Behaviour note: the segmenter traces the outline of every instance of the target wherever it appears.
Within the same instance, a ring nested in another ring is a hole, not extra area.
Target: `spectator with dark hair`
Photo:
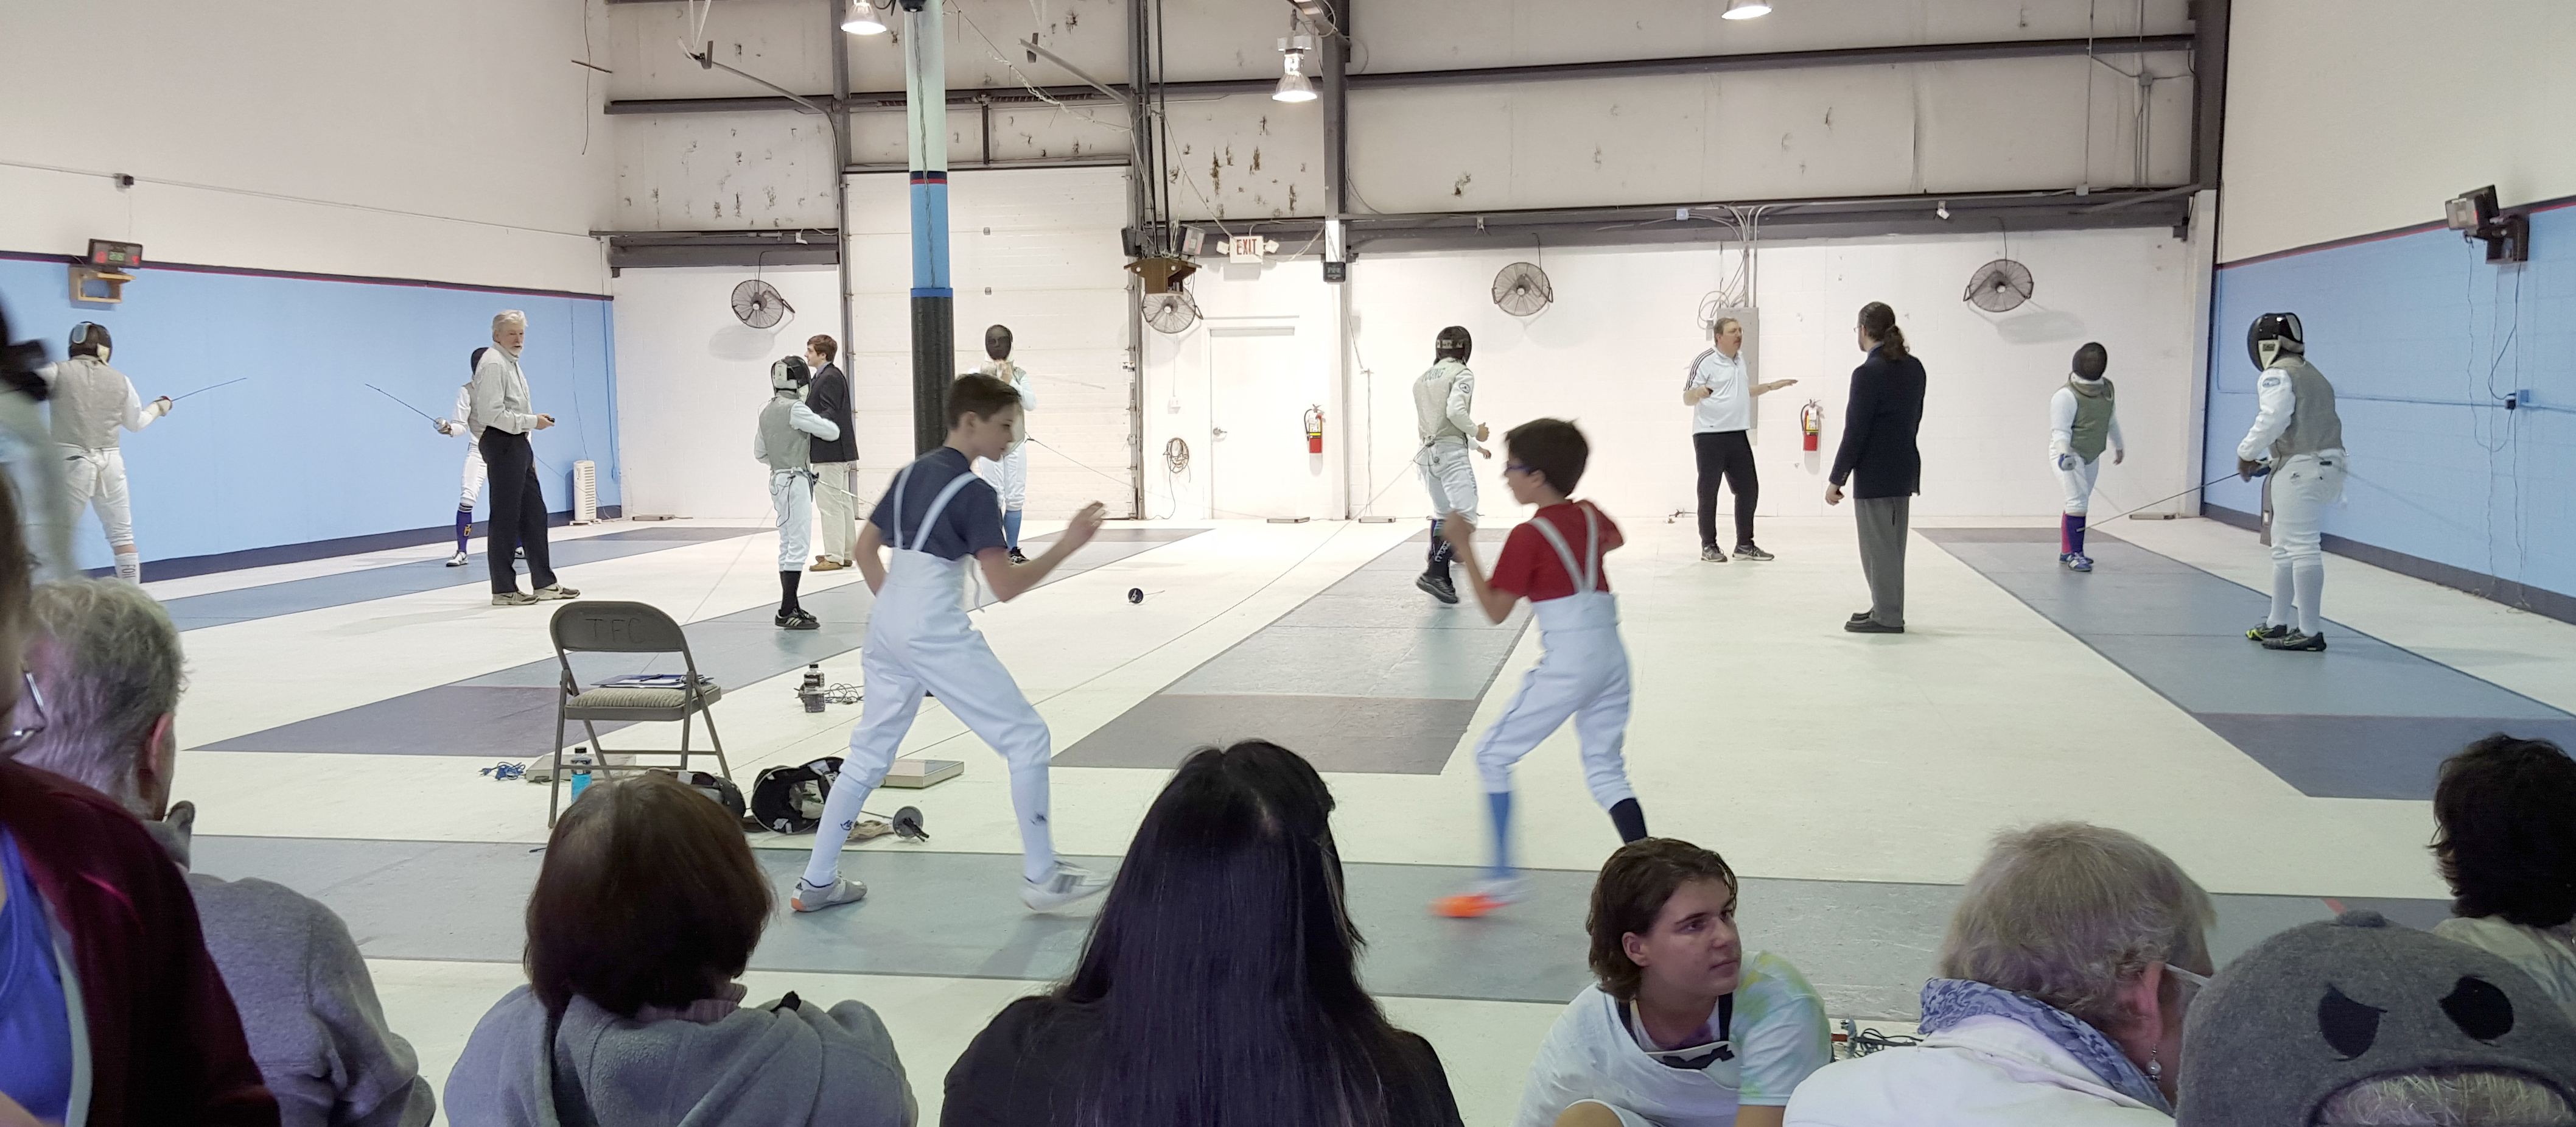
[[[14,1106],[42,1120],[112,1127],[125,1124],[275,1125],[279,1115],[248,1049],[234,1003],[201,939],[198,916],[182,876],[140,824],[113,800],[14,758],[52,725],[41,691],[23,671],[22,651],[35,624],[29,618],[31,560],[21,533],[14,489],[0,482],[0,713],[11,716],[0,735],[0,1114]]]
[[[649,771],[591,785],[554,828],[527,912],[526,985],[512,991],[478,1022],[444,1091],[451,1121],[468,1127],[600,1124],[621,1127],[831,1124],[859,1127],[910,1127],[918,1113],[892,1042],[874,1010],[853,1000],[824,1009],[790,995],[750,1007],[738,982],[773,908],[771,891],[739,829],[724,809],[665,772]]]
[[[1593,890],[1587,924],[1594,983],[1577,996],[1550,1030],[1529,1075],[1517,1124],[1531,1127],[1778,1127],[1791,1094],[1801,1082],[1832,1059],[1822,1000],[1794,966],[1770,953],[1745,954],[1735,921],[1739,882],[1726,862],[1714,852],[1674,839],[1648,838],[1625,845],[1606,862]]]
[[[1845,498],[1844,483],[1850,478],[1859,538],[1861,563],[1872,600],[1871,609],[1852,615],[1844,627],[1852,633],[1904,633],[1904,560],[1910,524],[1910,498],[1920,491],[1921,459],[1917,443],[1927,379],[1923,364],[1910,350],[1890,306],[1872,301],[1860,310],[1855,340],[1867,359],[1853,373],[1843,431],[1825,495],[1828,504],[1837,505]]]
[[[1012,1003],[979,1034],[947,1075],[944,1127],[1035,1127],[1072,1123],[1143,1127],[1331,1125],[1335,1127],[1439,1127],[1462,1122],[1439,1059],[1427,1040],[1393,1027],[1359,982],[1354,963],[1362,941],[1345,908],[1343,871],[1328,821],[1334,799],[1316,770],[1291,751],[1258,741],[1198,750],[1186,759],[1145,815],[1070,980],[1052,992]]]
[[[2209,896],[2160,849],[2119,830],[2066,821],[2003,833],[1965,887],[1922,997],[1921,1045],[1888,1049],[1823,1068],[1799,1088],[1785,1122],[1802,1127],[2152,1127],[2169,1123],[2183,1054],[2182,1031],[2186,1008],[2211,971],[2206,932],[2215,916]],[[2289,1127],[2277,1121],[2247,1120],[2262,1127]]]
[[[2550,741],[2520,739],[2499,733],[2477,741],[2443,763],[2433,801],[2438,833],[2431,847],[2454,894],[2454,917],[2433,927],[2433,934],[2489,951],[2529,973],[2543,993],[2576,1018],[2576,760]]]
[[[344,922],[326,906],[279,884],[188,873],[187,882],[200,916],[205,943],[239,1009],[254,1058],[289,1127],[335,1125],[421,1126],[432,1119],[436,1102],[409,1044],[389,1029],[365,963]],[[183,871],[189,864],[194,807],[171,803],[177,755],[174,714],[183,683],[179,634],[161,605],[134,585],[95,578],[44,583],[33,592],[33,615],[42,633],[28,653],[28,668],[48,704],[49,724],[19,755],[20,761],[90,786],[140,818]]]

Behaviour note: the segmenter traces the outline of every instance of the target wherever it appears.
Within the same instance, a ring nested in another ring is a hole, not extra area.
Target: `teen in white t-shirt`
[[[1745,954],[1735,924],[1736,879],[1718,854],[1674,839],[1648,838],[1625,846],[1606,863],[1592,898],[1591,966],[1599,980],[1575,998],[1544,1040],[1527,1081],[1517,1127],[1619,1123],[1623,1127],[1777,1127],[1796,1085],[1832,1059],[1821,999],[1793,966],[1773,954]]]

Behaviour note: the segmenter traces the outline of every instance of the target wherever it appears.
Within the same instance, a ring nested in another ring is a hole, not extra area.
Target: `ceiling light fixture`
[[[1742,20],[1756,18],[1768,14],[1771,10],[1771,5],[1765,0],[1729,0],[1726,10],[1721,14],[1723,18],[1731,20]]]
[[[1284,57],[1284,73],[1273,94],[1274,100],[1285,102],[1303,102],[1315,100],[1318,96],[1311,81],[1301,72],[1303,54],[1313,48],[1313,37],[1306,35],[1278,39],[1278,48]]]
[[[846,32],[859,35],[873,35],[885,33],[887,28],[870,0],[856,0],[851,9],[849,18],[840,26]]]

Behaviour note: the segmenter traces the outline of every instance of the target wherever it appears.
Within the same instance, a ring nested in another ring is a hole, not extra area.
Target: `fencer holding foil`
[[[800,607],[798,591],[812,537],[814,473],[810,467],[810,436],[828,441],[839,438],[840,427],[812,411],[802,399],[811,372],[802,356],[778,359],[770,368],[773,395],[760,414],[752,448],[753,457],[770,469],[769,487],[779,534],[778,569],[783,598],[773,624],[786,629],[817,629],[820,622]]]
[[[2249,637],[2274,650],[2323,651],[2321,602],[2324,573],[2321,526],[2326,506],[2340,499],[2348,470],[2333,386],[2305,357],[2303,328],[2294,313],[2267,313],[2255,319],[2248,331],[2248,351],[2258,369],[2258,415],[2236,451],[2240,478],[2268,467],[2266,490],[2269,538],[2274,568],[2270,609],[2264,623],[2248,631]]]
[[[133,536],[127,475],[117,430],[140,431],[172,409],[168,396],[145,403],[128,377],[107,364],[114,348],[106,327],[86,321],[75,326],[70,337],[69,358],[52,369],[50,402],[53,437],[63,462],[69,519],[75,520],[93,504],[113,554],[117,578],[140,583],[139,552]]]
[[[1027,489],[1028,441],[1027,416],[1035,411],[1030,373],[1011,359],[1015,342],[1013,333],[1006,325],[994,324],[985,331],[985,345],[989,362],[979,367],[977,373],[1003,380],[1020,394],[1024,425],[1016,441],[1001,460],[977,459],[972,470],[995,489],[1001,500],[1007,551],[1014,563],[1027,562],[1019,542]]]
[[[1476,444],[1489,437],[1489,428],[1473,420],[1474,374],[1466,365],[1472,351],[1472,338],[1465,327],[1449,326],[1435,336],[1435,364],[1418,377],[1413,389],[1420,446],[1415,460],[1435,514],[1458,513],[1472,525],[1481,524],[1477,486],[1470,455]],[[1459,602],[1450,572],[1451,550],[1442,536],[1443,519],[1432,517],[1426,570],[1417,580],[1417,586],[1446,604]]]
[[[2084,541],[2090,498],[2098,478],[2100,458],[2107,446],[2114,464],[2123,462],[2126,453],[2116,414],[2115,387],[2107,377],[2108,351],[2098,343],[2086,343],[2073,354],[2068,380],[2051,398],[2051,463],[2066,497],[2061,519],[2061,564],[2075,571],[2091,571],[2092,561],[2085,553]]]

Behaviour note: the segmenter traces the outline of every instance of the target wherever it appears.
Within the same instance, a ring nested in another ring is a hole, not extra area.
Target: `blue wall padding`
[[[147,563],[452,524],[467,439],[442,437],[423,419],[364,386],[373,383],[431,416],[450,416],[473,347],[490,344],[490,318],[502,309],[520,308],[531,320],[523,361],[537,411],[554,415],[559,425],[532,436],[549,511],[570,509],[572,461],[586,458],[598,463],[600,505],[619,505],[611,303],[605,298],[498,291],[421,284],[146,268],[125,286],[121,305],[70,301],[65,261],[0,258],[0,297],[19,336],[40,336],[60,360],[72,325],[86,319],[107,326],[115,343],[111,363],[131,377],[146,400],[249,377],[246,381],[193,396],[141,433],[123,433],[137,544]],[[75,533],[79,566],[100,567],[112,561],[93,514],[80,520]],[[490,516],[487,491],[477,519]]]
[[[2532,259],[2517,266],[2484,263],[2482,246],[2446,229],[2419,231],[2222,266],[2215,282],[2204,479],[2233,471],[2235,450],[2255,416],[2254,369],[2242,337],[2254,317],[2270,311],[2295,311],[2304,323],[2309,359],[2334,383],[2352,470],[2343,506],[2329,509],[2324,531],[2350,540],[2556,593],[2576,595],[2576,208],[2560,206],[2532,216]],[[2230,479],[2206,491],[2208,503],[2247,513],[2259,511],[2257,487]],[[2529,406],[2507,411],[2506,397],[2531,391]]]

